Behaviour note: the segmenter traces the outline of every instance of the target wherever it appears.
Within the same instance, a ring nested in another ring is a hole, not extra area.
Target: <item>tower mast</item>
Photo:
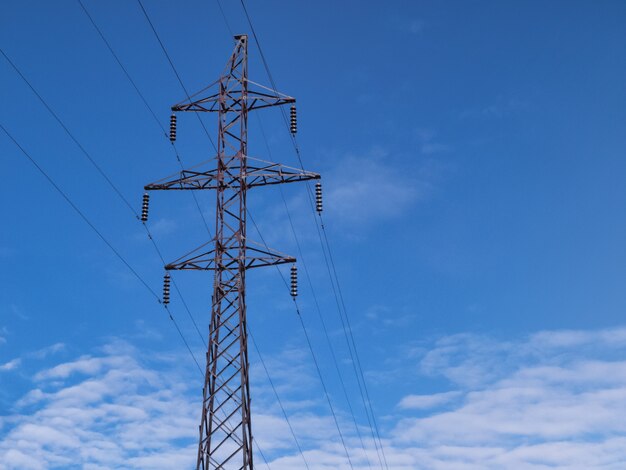
[[[246,271],[252,268],[290,263],[295,263],[295,259],[248,240],[246,230],[247,190],[259,186],[319,179],[319,174],[252,158],[247,155],[247,131],[248,111],[295,103],[294,98],[248,80],[248,35],[236,35],[235,48],[222,74],[216,82],[187,100],[172,106],[172,112],[216,112],[218,117],[218,141],[215,168],[205,170],[204,165],[180,172],[145,186],[145,190],[216,190],[216,233],[212,240],[166,266],[165,270],[209,270],[214,272],[211,316],[210,320],[197,461],[197,470],[223,469],[253,470],[252,433],[246,309]],[[176,114],[171,119],[170,140],[176,139]],[[293,116],[291,132],[295,132]],[[296,110],[292,105],[292,117]],[[298,292],[292,288],[292,296]]]

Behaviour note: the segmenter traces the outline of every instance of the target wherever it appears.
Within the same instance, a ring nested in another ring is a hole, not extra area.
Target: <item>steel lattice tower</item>
[[[246,307],[246,271],[252,268],[296,262],[293,258],[248,241],[246,229],[246,201],[248,189],[259,186],[319,179],[319,174],[251,158],[247,155],[248,112],[259,109],[295,103],[295,99],[248,80],[248,39],[246,35],[234,36],[235,48],[220,78],[208,87],[184,101],[171,107],[173,112],[215,112],[218,116],[218,138],[216,168],[205,170],[203,164],[190,170],[185,170],[146,186],[145,190],[217,190],[215,238],[205,244],[166,266],[165,270],[214,270],[214,280],[201,420],[197,464],[197,469],[253,470],[253,462]],[[175,115],[173,115],[171,139],[175,138]]]

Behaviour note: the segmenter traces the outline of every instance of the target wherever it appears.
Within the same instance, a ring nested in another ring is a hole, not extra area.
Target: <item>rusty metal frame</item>
[[[247,156],[248,162],[252,161],[263,166],[253,166],[247,165],[247,171],[245,175],[232,175],[232,179],[223,182],[223,184],[232,187],[240,186],[244,184],[248,189],[253,187],[311,180],[320,178],[319,174],[291,167],[254,158]],[[218,189],[217,169],[201,170],[209,162],[204,162],[196,166],[173,174],[145,186],[145,190],[191,190]],[[216,162],[216,158],[209,161]]]
[[[206,163],[144,186],[146,190],[217,190],[216,233],[212,240],[166,266],[165,270],[209,270],[214,272],[214,281],[205,378],[196,470],[253,470],[252,433],[250,398],[246,306],[246,270],[253,268],[295,262],[295,258],[274,251],[248,240],[246,230],[246,208],[247,188],[310,180],[320,178],[319,174],[288,167],[278,164],[249,158],[247,154],[247,133],[248,111],[293,103],[295,99],[248,80],[248,35],[234,36],[235,48],[220,78],[187,100],[171,107],[173,112],[216,112],[218,116],[218,144],[215,169],[201,170]],[[217,87],[217,92],[208,93],[212,87]]]

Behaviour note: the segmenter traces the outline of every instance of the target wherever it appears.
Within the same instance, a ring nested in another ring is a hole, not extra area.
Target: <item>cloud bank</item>
[[[393,470],[426,469],[624,469],[626,451],[626,328],[590,331],[544,331],[523,338],[500,340],[487,336],[464,334],[438,338],[411,356],[419,377],[425,381],[435,377],[448,388],[431,394],[411,393],[390,407],[393,411],[383,419],[382,439],[387,466]],[[146,357],[126,342],[114,341],[88,355],[42,369],[32,376],[32,389],[13,405],[12,414],[0,418],[0,469],[84,468],[89,469],[123,468],[134,469],[194,468],[196,447],[200,378],[180,369],[180,357]],[[349,469],[349,464],[328,413],[308,402],[291,400],[287,391],[296,387],[300,374],[286,375],[276,378],[279,389],[287,392],[285,404],[311,470]],[[278,470],[305,468],[284,418],[269,401],[261,385],[254,423],[258,444],[268,462],[267,467],[257,454],[257,467]],[[354,469],[379,468],[380,455],[363,425],[365,452],[345,413],[340,413],[340,422]],[[290,352],[289,367],[293,367],[294,355]],[[270,358],[277,365],[282,358]]]

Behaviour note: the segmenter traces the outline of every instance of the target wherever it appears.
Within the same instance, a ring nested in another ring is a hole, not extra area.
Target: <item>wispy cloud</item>
[[[171,468],[175,460],[178,466],[192,463],[193,452],[185,452],[185,440],[189,446],[196,434],[195,411],[191,401],[183,398],[186,388],[175,372],[166,373],[146,368],[139,363],[134,353],[109,351],[97,356],[85,356],[40,372],[35,377],[35,387],[16,404],[16,414],[6,419],[4,428],[9,428],[0,441],[0,469],[29,469],[52,468],[80,465],[84,468]]]
[[[0,372],[16,370],[20,365],[21,363],[21,358],[17,358],[0,365]]]
[[[417,128],[414,133],[419,143],[421,154],[428,156],[433,156],[433,155],[449,153],[453,151],[454,149],[452,145],[448,143],[444,143],[439,140],[435,131],[429,128]]]
[[[452,151],[452,146],[447,144],[431,142],[432,143],[426,143],[422,144],[421,149],[422,154],[427,155],[431,155],[443,153],[447,153]]]
[[[500,341],[489,337],[468,334],[439,338],[433,348],[423,354],[420,364],[425,373],[446,377],[459,391],[453,392],[460,403],[443,411],[437,411],[425,417],[403,418],[393,433],[409,447],[416,445],[445,460],[454,459],[454,468],[618,468],[624,461],[626,451],[618,447],[626,441],[626,425],[621,418],[626,410],[626,338],[623,329],[594,331],[544,331],[516,341]],[[418,404],[436,401],[442,394],[418,397]],[[409,395],[402,401],[409,404],[415,398]],[[431,468],[444,468],[440,463]]]
[[[626,328],[594,331],[542,331],[523,338],[504,340],[484,335],[467,334],[439,337],[416,357],[424,380],[430,375],[449,380],[449,390],[431,394],[408,394],[399,402],[394,415],[386,417],[386,430],[382,437],[386,459],[391,470],[428,469],[621,469],[626,458],[626,424],[622,418],[626,410]],[[0,470],[56,468],[78,465],[87,468],[179,468],[193,465],[199,402],[197,389],[187,372],[175,368],[180,361],[161,361],[153,356],[146,358],[127,343],[116,341],[93,353],[42,370],[34,376],[33,389],[14,405],[15,414],[2,418],[0,425]],[[306,359],[294,349],[266,359],[272,370],[280,370],[285,359],[284,374],[274,377],[283,397],[311,470],[350,469],[331,416],[316,403],[299,406],[290,398],[304,389],[311,391],[311,385],[301,380],[311,375],[300,369]],[[255,434],[273,470],[300,468],[304,465],[293,444],[289,428],[260,383],[259,370],[255,365],[255,398]],[[363,470],[379,457],[372,442],[364,432],[367,451],[363,450],[340,407],[338,415],[354,470]]]
[[[65,350],[67,346],[63,343],[59,342],[43,348],[32,352],[28,354],[28,356],[37,359],[44,359],[51,355],[53,355]]]
[[[416,165],[409,167],[396,165],[393,158],[384,149],[375,149],[367,155],[348,155],[327,175],[325,187],[326,194],[325,210],[338,219],[352,223],[367,223],[377,220],[396,217],[402,214],[414,203],[429,196],[434,182],[427,178],[423,169]]]
[[[21,320],[28,320],[29,318],[18,305],[12,303],[7,305],[0,307],[0,311],[8,316],[12,316],[17,318]],[[0,334],[5,333],[6,335],[6,329],[1,329]]]
[[[461,392],[455,391],[451,391],[449,392],[439,393],[428,395],[409,395],[405,397],[399,402],[398,406],[403,409],[429,409],[447,403],[461,395]]]
[[[23,364],[23,359],[36,359],[40,360],[44,359],[49,356],[65,349],[65,344],[61,343],[56,343],[52,345],[35,351],[27,353],[24,357],[16,358],[9,361],[4,364],[0,365],[0,372],[4,372],[15,371]],[[0,337],[0,345],[5,341],[4,338]]]
[[[512,115],[527,108],[528,104],[525,102],[515,98],[503,99],[505,98],[499,98],[493,103],[466,109],[459,112],[459,117],[463,119],[470,119],[474,118],[487,119],[501,119]]]
[[[405,34],[418,35],[422,33],[426,25],[425,21],[423,19],[397,16],[394,15],[389,21],[392,28]]]

